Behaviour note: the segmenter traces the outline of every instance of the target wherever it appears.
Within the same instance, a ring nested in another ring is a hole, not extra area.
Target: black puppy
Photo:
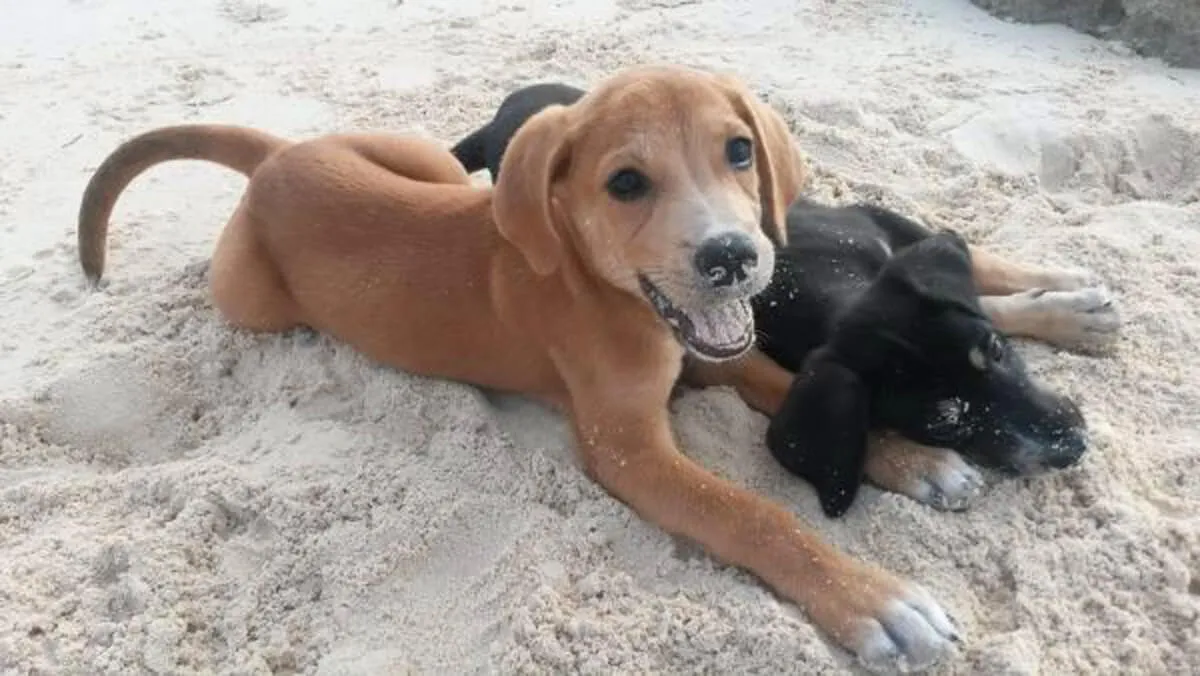
[[[816,486],[825,513],[838,516],[851,506],[862,478],[871,432],[890,432],[924,446],[953,449],[977,464],[1017,475],[1073,465],[1087,449],[1084,419],[1075,403],[1036,384],[1026,372],[1024,361],[995,327],[976,292],[967,242],[953,232],[935,233],[886,209],[865,205],[828,207],[801,198],[788,209],[788,244],[778,254],[772,285],[753,301],[760,332],[759,348],[781,366],[798,375],[781,410],[771,419],[766,444],[779,463]]]
[[[502,101],[494,117],[489,123],[460,141],[450,150],[470,174],[487,167],[493,182],[498,179],[502,157],[511,139],[521,125],[539,111],[553,104],[571,105],[586,93],[580,89],[559,83],[540,83],[523,88],[511,94]]]
[[[871,434],[888,431],[943,454],[946,469],[957,476],[953,488],[937,487],[938,496],[894,486],[911,496],[944,508],[961,506],[982,481],[950,448],[979,464],[1020,474],[1073,465],[1086,450],[1085,424],[1078,408],[1069,400],[1051,393],[1031,380],[1020,357],[995,328],[975,289],[969,250],[962,238],[950,232],[935,233],[890,211],[867,205],[826,207],[802,198],[790,207],[787,222],[789,243],[778,251],[772,285],[753,301],[760,349],[782,367],[799,375],[768,429],[767,446],[784,468],[814,484],[826,515],[840,516],[854,503],[865,469]],[[585,92],[562,84],[537,84],[508,95],[492,122],[461,141],[453,151],[470,173],[487,165],[494,179],[509,141],[525,120],[551,104],[574,104]]]

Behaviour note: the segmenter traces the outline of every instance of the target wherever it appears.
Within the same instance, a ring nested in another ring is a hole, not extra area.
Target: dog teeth
[[[643,276],[640,280],[643,292],[661,318],[686,342],[701,350],[734,350],[743,348],[752,337],[753,316],[748,299],[723,304],[706,311],[696,312],[683,312],[674,305],[667,296]]]
[[[721,347],[738,345],[744,342],[748,332],[747,326],[751,320],[748,304],[742,300],[719,307],[709,311],[692,315],[695,336],[712,347]]]

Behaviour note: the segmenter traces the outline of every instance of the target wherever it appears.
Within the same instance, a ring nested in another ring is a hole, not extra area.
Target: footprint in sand
[[[1128,125],[1100,118],[1068,118],[1047,103],[1023,100],[994,104],[986,110],[959,111],[931,124],[935,131],[942,131],[958,153],[985,169],[1009,176],[1035,176],[1043,189],[1052,192],[1086,189],[1104,192],[1120,201],[1145,199],[1184,203],[1200,200],[1200,136],[1181,127],[1176,120],[1164,115],[1148,115]]]
[[[168,373],[156,374],[129,359],[111,359],[89,365],[64,375],[49,387],[44,400],[42,418],[45,439],[50,443],[72,446],[85,453],[94,464],[117,468],[163,462],[179,457],[196,445],[189,432],[190,412],[194,406],[187,394],[170,383],[179,381]]]
[[[250,0],[223,0],[218,7],[221,16],[237,24],[246,25],[276,21],[286,17],[287,13],[285,8],[267,3]]]

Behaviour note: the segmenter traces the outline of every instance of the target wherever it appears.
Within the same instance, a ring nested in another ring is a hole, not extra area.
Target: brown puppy
[[[805,170],[782,120],[735,81],[678,68],[641,68],[612,77],[571,108],[551,107],[531,119],[512,140],[495,190],[473,188],[455,157],[428,141],[396,136],[336,135],[294,144],[247,128],[186,126],[151,131],[120,146],[100,167],[84,193],[79,229],[81,263],[89,279],[98,280],[103,270],[107,221],[120,192],[137,175],[160,161],[187,158],[217,162],[250,176],[247,192],[219,239],[210,269],[215,304],[230,323],[250,330],[279,331],[305,325],[338,337],[378,361],[407,371],[531,395],[561,409],[573,422],[585,471],[611,493],[665,530],[696,540],[724,562],[745,567],[806,611],[816,624],[871,666],[926,666],[940,658],[957,634],[944,612],[925,590],[848,556],[821,541],[787,509],[714,476],[678,452],[666,407],[684,355],[709,363],[737,357],[751,348],[755,326],[746,300],[766,286],[773,263],[771,240],[783,241],[784,212],[804,186]]]

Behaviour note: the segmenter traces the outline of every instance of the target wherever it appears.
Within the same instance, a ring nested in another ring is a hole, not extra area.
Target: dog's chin
[[[671,328],[677,340],[694,356],[704,361],[717,362],[733,359],[745,354],[754,344],[755,336],[754,320],[749,298],[732,300],[701,309],[684,309],[678,306],[657,286],[642,274],[637,277],[641,290],[656,312]]]

